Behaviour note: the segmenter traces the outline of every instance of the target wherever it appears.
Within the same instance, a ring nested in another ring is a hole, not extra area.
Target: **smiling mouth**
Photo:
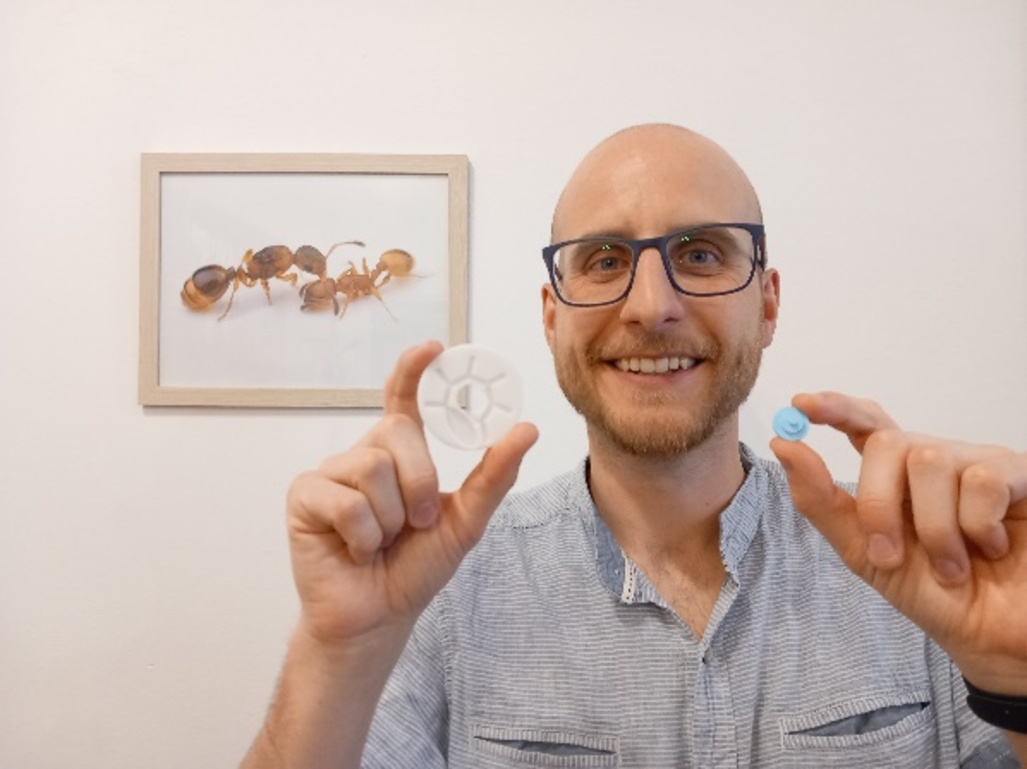
[[[627,372],[647,374],[661,374],[673,371],[688,369],[694,367],[699,361],[694,358],[674,356],[654,358],[641,358],[637,357],[617,359],[611,362],[622,371]]]

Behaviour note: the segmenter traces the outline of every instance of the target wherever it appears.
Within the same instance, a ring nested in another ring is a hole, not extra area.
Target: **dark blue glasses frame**
[[[763,270],[766,266],[765,239],[765,228],[763,224],[741,223],[711,223],[677,231],[663,236],[644,239],[635,239],[615,237],[606,238],[599,236],[563,241],[542,248],[542,255],[547,268],[551,284],[560,300],[569,306],[589,307],[610,305],[621,301],[630,292],[635,276],[638,261],[643,250],[654,248],[658,250],[667,275],[673,287],[681,294],[698,297],[728,295],[745,289],[751,282],[757,267]],[[728,290],[713,292],[696,292],[683,289],[675,282],[667,246],[683,236],[690,236],[709,229],[725,227],[744,230],[750,234],[753,244],[753,259],[749,275],[741,285]],[[622,294],[614,299],[601,302],[587,303],[569,301],[561,293],[556,272],[555,257],[560,249],[576,243],[601,240],[630,246],[632,254],[632,261],[630,278]]]

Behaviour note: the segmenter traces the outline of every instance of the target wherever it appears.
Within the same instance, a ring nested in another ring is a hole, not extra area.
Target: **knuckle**
[[[893,431],[898,432],[893,426],[894,424],[884,408],[876,400],[868,398],[860,398],[854,399],[856,407],[859,413],[872,424],[875,425],[878,431]]]
[[[392,455],[388,450],[378,447],[369,447],[360,453],[355,462],[355,467],[358,475],[373,484],[387,482],[395,476],[395,461]]]
[[[875,430],[867,439],[866,444],[866,450],[885,453],[891,453],[897,451],[904,450],[907,444],[907,440],[905,435],[902,431],[890,428]]]
[[[930,516],[916,516],[914,520],[914,526],[918,538],[930,549],[936,549],[947,546],[958,537],[958,533],[953,525],[948,524],[944,521],[936,519]]]
[[[412,417],[405,413],[401,412],[390,412],[383,415],[376,428],[378,432],[385,434],[402,434],[413,429],[415,430],[419,428]]]
[[[332,511],[332,527],[349,549],[365,553],[372,553],[380,547],[383,539],[383,533],[366,497],[362,495],[355,495],[336,505]]]
[[[883,526],[888,526],[900,513],[899,508],[891,501],[882,497],[861,495],[856,498],[856,507],[857,515],[862,522],[868,524],[868,528],[879,529]]]
[[[961,490],[964,494],[968,494],[985,503],[1000,504],[1004,502],[1008,496],[1006,486],[1001,476],[995,469],[982,464],[971,466],[964,470],[960,479]]]
[[[406,421],[404,415],[399,413],[386,413],[381,418],[378,423],[379,430],[387,432],[396,429],[397,425],[401,424]]]
[[[996,521],[983,517],[977,516],[961,515],[959,521],[961,530],[972,540],[976,542],[988,542],[995,538],[999,525]]]
[[[858,401],[859,405],[865,410],[874,414],[883,414],[884,412],[883,408],[876,400],[868,398],[860,398]]]
[[[309,501],[312,488],[321,478],[320,474],[314,471],[304,471],[295,477],[289,485],[286,494],[286,503],[287,511],[290,511],[297,507],[309,507]]]
[[[438,492],[439,484],[438,476],[434,466],[430,465],[412,473],[406,480],[405,487],[410,495],[419,496],[427,496],[436,494]]]
[[[371,517],[371,511],[366,499],[361,494],[339,504],[333,509],[333,523],[337,531],[348,541],[357,537],[366,529]]]
[[[955,465],[954,458],[942,446],[931,444],[916,446],[910,449],[907,458],[907,466],[911,472],[926,473],[934,473],[952,470]]]

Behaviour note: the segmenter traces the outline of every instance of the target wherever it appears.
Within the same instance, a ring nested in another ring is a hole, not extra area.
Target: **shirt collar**
[[[764,506],[768,481],[765,469],[749,447],[739,443],[741,461],[746,474],[745,480],[728,506],[720,515],[720,546],[722,559],[729,575],[737,584],[740,565],[757,531]],[[589,468],[587,459],[582,467],[579,504],[592,515],[587,517],[592,525],[598,576],[607,590],[623,603],[640,603],[649,602],[664,605],[663,601],[625,553],[598,512],[588,491],[587,478]]]

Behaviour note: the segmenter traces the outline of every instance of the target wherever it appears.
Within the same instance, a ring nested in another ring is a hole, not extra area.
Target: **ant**
[[[240,283],[252,288],[259,282],[263,288],[269,305],[271,301],[269,280],[278,279],[296,286],[298,273],[288,271],[294,266],[307,273],[316,276],[318,281],[325,279],[327,268],[327,257],[339,246],[350,244],[364,246],[364,242],[352,240],[333,244],[324,255],[315,247],[307,245],[300,246],[295,252],[283,245],[268,246],[254,253],[252,249],[246,250],[238,268],[209,265],[199,268],[184,284],[180,295],[183,302],[188,308],[195,310],[206,310],[219,300],[231,284],[232,290],[227,307],[218,319],[223,320],[230,310]]]
[[[392,277],[409,277],[413,268],[414,259],[412,255],[402,249],[390,249],[382,254],[374,268],[369,270],[366,259],[362,259],[362,270],[358,270],[353,262],[349,261],[349,267],[336,278],[322,277],[301,287],[300,294],[304,301],[301,309],[306,310],[326,309],[330,301],[335,314],[342,318],[350,302],[365,296],[373,295],[380,301],[388,314],[395,320],[395,317],[384,302],[379,292],[380,288],[390,281]],[[342,294],[345,298],[341,308],[336,294]]]

